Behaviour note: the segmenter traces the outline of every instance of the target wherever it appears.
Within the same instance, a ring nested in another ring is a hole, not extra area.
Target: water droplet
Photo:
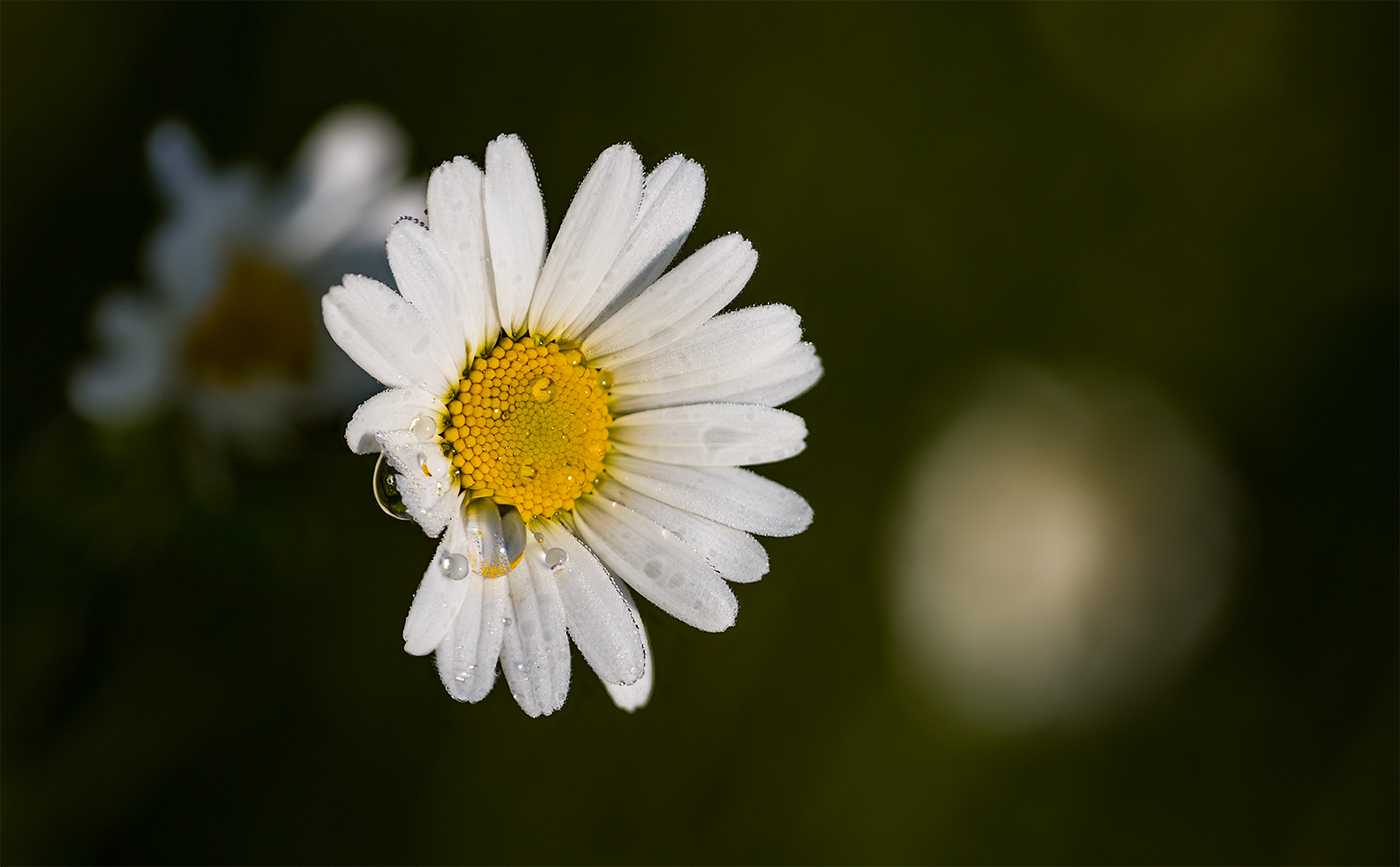
[[[504,552],[506,560],[512,570],[517,566],[524,555],[529,534],[520,513],[515,508],[502,508],[501,513],[501,523],[504,542]]]
[[[373,478],[373,488],[376,501],[385,513],[399,520],[412,520],[397,488],[397,473],[381,451],[375,467]]]
[[[506,627],[510,627],[513,622],[512,618],[506,616],[503,620],[503,625]]]
[[[462,554],[449,553],[441,558],[438,563],[438,567],[443,576],[454,580],[461,580],[468,574],[469,566],[467,558]]]
[[[603,369],[598,371],[596,380],[599,388],[607,392],[614,384],[614,376],[611,371]]]
[[[411,422],[409,429],[418,439],[425,441],[431,440],[437,433],[437,428],[438,424],[436,419],[428,415],[420,415]]]
[[[537,402],[543,403],[552,400],[555,395],[555,388],[552,380],[547,377],[540,377],[534,381],[531,387],[531,396]]]
[[[563,549],[555,547],[547,550],[545,554],[545,563],[547,567],[556,572],[560,570],[567,561],[568,555]]]

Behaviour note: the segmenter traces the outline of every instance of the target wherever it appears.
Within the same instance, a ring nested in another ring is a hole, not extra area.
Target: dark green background
[[[3,757],[0,856],[5,862],[529,862],[1396,863],[1400,836],[1397,703],[1397,4],[865,5],[97,5],[8,2],[0,10],[0,163],[3,167]],[[308,126],[332,106],[366,99],[390,109],[412,137],[415,173],[516,131],[532,149],[553,228],[597,152],[629,139],[649,165],[679,150],[707,168],[709,197],[690,246],[738,229],[763,255],[741,302],[790,302],[827,365],[825,380],[791,405],[810,425],[807,452],[764,473],[804,493],[817,515],[806,535],[770,542],[771,574],[741,589],[738,627],[713,637],[648,612],[659,675],[650,707],[633,716],[616,711],[577,655],[569,702],[550,719],[528,720],[500,687],[477,707],[450,702],[429,663],[401,652],[401,618],[434,543],[381,515],[366,495],[370,461],[347,453],[337,423],[309,430],[293,461],[237,465],[237,500],[225,511],[197,507],[159,437],[102,437],[65,408],[67,373],[91,348],[87,311],[104,289],[141,279],[140,248],[161,214],[143,160],[145,134],[168,115],[188,120],[220,163],[252,158],[279,172]],[[891,550],[907,466],[989,366],[1008,359],[1049,367],[1106,366],[1166,394],[1219,455],[1241,489],[1241,554],[1223,619],[1175,682],[1119,715],[1079,729],[997,737],[957,719],[916,688],[886,627]]]

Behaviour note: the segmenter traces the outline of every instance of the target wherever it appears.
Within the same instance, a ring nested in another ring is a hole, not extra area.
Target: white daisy
[[[821,376],[821,365],[790,307],[770,305],[715,315],[738,294],[754,270],[758,255],[737,233],[712,241],[664,275],[700,213],[705,179],[700,165],[676,155],[645,174],[638,155],[625,143],[605,150],[587,174],[546,256],[546,221],[534,168],[520,139],[503,135],[486,148],[485,172],[461,156],[431,173],[427,198],[428,224],[403,220],[389,233],[387,253],[400,293],[366,277],[348,275],[322,299],[327,330],[352,359],[389,388],[359,407],[346,431],[355,453],[382,452],[380,478],[393,484],[402,510],[441,542],[416,594],[404,628],[405,650],[418,656],[435,651],[441,679],[454,699],[477,702],[491,690],[499,666],[520,706],[532,717],[558,710],[567,695],[571,637],[619,706],[631,711],[648,701],[652,671],[647,642],[629,587],[668,613],[704,631],[722,631],[734,623],[738,602],[726,582],[753,582],[767,572],[767,555],[750,533],[785,537],[807,528],[812,510],[798,494],[739,467],[783,459],[802,451],[806,430],[801,418],[774,407],[805,391]]]
[[[389,276],[381,242],[387,229],[402,215],[423,213],[424,183],[405,181],[407,145],[397,126],[381,113],[365,108],[346,108],[329,115],[310,132],[283,183],[270,187],[252,168],[213,169],[193,133],[177,121],[155,128],[147,144],[151,168],[170,215],[147,248],[150,290],[111,292],[95,309],[95,327],[104,352],[75,371],[70,390],[73,406],[93,422],[110,427],[129,427],[171,410],[191,416],[206,443],[233,440],[260,453],[275,448],[289,436],[292,421],[342,411],[368,395],[373,384],[334,348],[316,323],[315,305],[325,286],[350,269]]]

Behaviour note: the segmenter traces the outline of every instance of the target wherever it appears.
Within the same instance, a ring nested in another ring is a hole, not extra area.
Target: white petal
[[[651,460],[696,466],[737,466],[770,462],[785,459],[803,451],[806,426],[800,417],[783,410],[747,404],[710,403],[670,407],[635,413],[617,418],[612,428],[612,437],[619,451]]]
[[[558,587],[551,572],[544,564],[544,551],[539,545],[528,545],[524,558],[505,580],[509,582],[509,608],[504,629],[501,665],[514,697],[526,713],[533,717],[550,714],[561,707],[567,695],[570,672],[570,653],[564,607]]]
[[[647,661],[638,618],[627,604],[613,579],[588,549],[568,531],[553,521],[538,521],[533,529],[544,537],[546,564],[551,566],[564,604],[568,629],[584,658],[604,682],[612,684],[633,683],[643,674]]]
[[[677,154],[659,164],[645,179],[641,206],[629,237],[597,290],[566,330],[570,335],[583,336],[589,334],[598,321],[604,320],[657,279],[671,263],[687,238],[700,212],[705,192],[704,170],[696,163]]]
[[[461,344],[460,356],[466,358],[466,323],[462,303],[465,294],[459,286],[455,270],[444,252],[426,227],[412,219],[399,220],[390,230],[386,242],[387,257],[400,294],[414,306],[447,347],[454,348]]]
[[[425,416],[432,418],[435,424],[447,410],[440,399],[418,388],[406,387],[388,389],[377,394],[366,401],[356,410],[346,428],[346,443],[356,455],[377,452],[381,449],[375,435],[383,431],[408,430],[415,419]]]
[[[517,335],[523,328],[545,255],[546,225],[543,203],[534,169],[524,145],[517,136],[503,135],[488,145],[486,153],[486,175],[484,181],[484,197],[486,224],[498,311],[504,330]]]
[[[809,343],[802,343],[792,348],[781,357],[754,375],[742,390],[715,389],[721,393],[710,395],[699,389],[691,390],[688,395],[693,399],[711,399],[776,406],[791,400],[811,388],[823,375],[823,368],[813,346]]]
[[[451,463],[444,457],[438,439],[424,441],[411,431],[401,429],[378,432],[375,436],[384,455],[397,472],[396,486],[409,516],[419,524],[429,536],[436,536],[455,518],[462,501],[462,493],[453,479]]]
[[[531,331],[551,339],[573,320],[594,295],[630,232],[642,198],[643,172],[640,159],[630,145],[618,144],[604,151],[587,174],[567,212],[541,271],[538,284],[530,304],[529,323]]]
[[[688,334],[719,311],[737,295],[754,271],[758,258],[750,243],[735,233],[717,239],[694,253],[602,323],[583,342],[584,353],[598,366],[620,363],[652,352]]]
[[[618,589],[638,626],[646,663],[642,676],[635,683],[624,685],[605,682],[605,686],[611,698],[618,707],[630,713],[646,705],[651,694],[654,677],[654,667],[653,656],[646,631],[634,600],[625,585],[618,585]]]
[[[503,628],[508,586],[504,579],[483,579],[480,575],[470,574],[461,581],[468,584],[463,602],[452,628],[438,646],[436,657],[440,677],[450,695],[458,701],[477,702],[488,694],[494,682],[503,639]]]
[[[705,382],[711,374],[719,376],[727,372],[718,368],[670,378],[663,381],[637,383],[613,388],[615,415],[684,404],[714,402],[741,403],[774,406],[784,403],[804,392],[819,380],[823,372],[821,363],[810,343],[799,343],[761,365],[752,367],[735,360],[726,370],[735,374],[730,378]],[[675,383],[679,387],[665,388],[666,383]]]
[[[795,492],[741,468],[706,468],[669,465],[623,455],[609,455],[608,472],[626,486],[668,504],[747,532],[771,536],[788,536],[803,532],[812,520],[811,507]]]
[[[599,490],[601,497],[619,502],[659,525],[669,530],[704,558],[728,581],[742,583],[757,581],[768,571],[768,557],[762,545],[747,533],[700,516],[665,504],[625,487],[612,478],[607,478]]]
[[[363,369],[386,386],[397,387],[413,385],[435,394],[445,394],[461,375],[463,350],[451,353],[416,308],[383,283],[357,275],[345,275],[342,285],[332,287],[322,299],[322,309],[326,327],[332,338]]]
[[[430,233],[447,257],[457,275],[463,321],[463,333],[469,348],[468,357],[474,357],[496,340],[500,329],[491,269],[487,265],[488,246],[483,198],[483,172],[465,157],[458,157],[434,170],[428,181],[427,200]]]
[[[403,634],[406,652],[415,655],[425,655],[437,647],[451,628],[465,599],[469,585],[463,580],[453,580],[438,566],[448,554],[465,552],[467,542],[461,517],[457,517],[450,521],[441,542],[420,583],[406,620]]]
[[[622,505],[614,503],[603,504],[596,498],[584,498],[575,506],[574,519],[583,539],[611,571],[660,608],[683,622],[709,632],[723,631],[734,623],[738,605],[733,593],[721,577],[703,558],[668,531]]]
[[[800,317],[787,305],[773,304],[726,312],[713,317],[689,334],[658,351],[609,368],[615,376],[614,394],[649,394],[740,378],[762,367],[798,343],[801,335]]]

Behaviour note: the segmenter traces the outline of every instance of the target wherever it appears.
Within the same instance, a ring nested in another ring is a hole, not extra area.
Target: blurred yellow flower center
[[[242,386],[263,378],[301,382],[309,379],[313,367],[315,347],[314,307],[300,283],[275,267],[246,256],[235,257],[214,300],[190,328],[181,351],[186,368],[197,378],[227,386]]]
[[[504,336],[490,352],[473,360],[449,398],[443,445],[459,475],[460,484],[472,498],[490,497],[500,504],[514,506],[525,521],[572,508],[576,499],[594,490],[609,448],[608,428],[612,421],[608,408],[609,373],[587,367],[580,351],[554,343],[538,344],[528,336],[516,342]]]

